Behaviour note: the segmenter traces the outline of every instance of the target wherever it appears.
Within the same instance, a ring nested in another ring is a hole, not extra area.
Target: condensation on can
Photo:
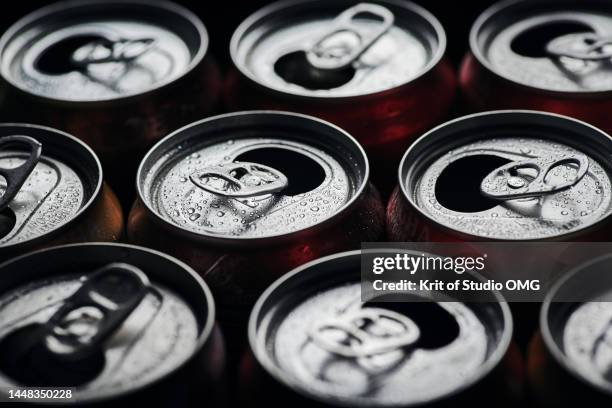
[[[0,173],[3,179],[0,188],[2,192],[0,218],[0,260],[34,249],[55,244],[85,241],[117,241],[123,236],[123,218],[121,208],[113,192],[104,184],[101,165],[93,151],[82,142],[63,132],[42,126],[23,124],[1,124],[0,129]]]
[[[612,208],[612,189],[608,159],[612,146],[612,141],[608,135],[582,122],[552,114],[529,111],[497,111],[467,116],[442,125],[423,136],[406,153],[399,171],[400,186],[393,195],[387,210],[389,238],[396,241],[422,240],[555,240],[564,239],[594,241],[604,239]]]

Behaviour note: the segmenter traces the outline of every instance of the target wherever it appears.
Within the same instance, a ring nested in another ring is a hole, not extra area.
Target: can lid
[[[95,102],[112,100],[142,94],[164,86],[183,76],[202,60],[208,45],[207,33],[201,21],[194,14],[179,6],[169,2],[119,1],[81,1],[77,0],[58,3],[41,9],[19,20],[0,39],[0,72],[6,81],[24,92],[52,100],[72,102]]]
[[[319,400],[330,406],[412,406],[439,400],[471,387],[489,373],[502,359],[510,343],[512,325],[509,309],[499,293],[490,292],[491,301],[482,303],[440,302],[423,301],[403,302],[361,301],[360,251],[352,251],[329,256],[305,265],[284,276],[269,287],[256,304],[249,321],[249,339],[251,348],[257,360],[276,380],[311,399]]]
[[[424,135],[407,151],[400,166],[400,184],[406,197],[424,216],[457,233],[485,239],[516,240],[545,239],[570,235],[596,224],[612,213],[612,184],[608,162],[612,151],[612,138],[590,125],[563,116],[531,111],[499,111],[467,116],[444,124]]]
[[[195,273],[185,265],[161,253],[131,246],[114,244],[77,244],[39,251],[16,259],[0,266],[1,275],[13,277],[0,285],[0,346],[4,351],[0,360],[0,393],[12,386],[75,387],[73,402],[80,403],[111,399],[136,391],[169,375],[180,367],[200,349],[210,334],[214,323],[214,307],[209,290]]]
[[[358,143],[344,131],[328,123],[308,116],[279,112],[242,112],[210,118],[180,129],[157,144],[147,155],[141,164],[137,175],[139,195],[147,207],[170,228],[195,239],[216,240],[257,240],[282,236],[317,226],[335,217],[352,205],[365,187],[368,177],[367,157]]]
[[[231,40],[230,51],[234,63],[243,74],[260,85],[282,93],[311,97],[354,97],[381,92],[407,84],[422,75],[438,63],[445,51],[445,34],[439,22],[427,11],[412,3],[393,0],[379,0],[357,4],[348,0],[327,1],[323,0],[296,1],[290,0],[272,4],[253,14],[238,27]]]
[[[12,248],[18,245],[44,239],[78,218],[91,204],[98,195],[102,185],[102,169],[96,156],[86,145],[68,134],[49,128],[39,126],[19,124],[0,124],[0,217],[0,250]]]
[[[473,25],[470,36],[471,50],[478,60],[493,72],[508,80],[530,87],[548,91],[583,94],[612,91],[612,71],[610,64],[612,57],[612,3],[599,0],[580,2],[568,0],[553,1],[545,0],[510,0],[496,4],[484,12]]]
[[[612,379],[610,375],[611,363],[610,357],[612,333],[612,279],[609,272],[612,261],[612,255],[608,254],[596,258],[576,268],[565,275],[551,288],[543,304],[540,317],[542,336],[547,347],[553,356],[567,371],[608,395],[612,395]]]

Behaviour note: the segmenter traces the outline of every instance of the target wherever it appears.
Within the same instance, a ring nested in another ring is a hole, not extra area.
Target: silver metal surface
[[[467,388],[476,383],[496,365],[508,346],[512,330],[508,308],[494,303],[469,305],[458,302],[361,303],[360,268],[360,252],[355,251],[332,255],[307,264],[278,279],[259,299],[251,315],[249,326],[249,340],[256,359],[276,380],[308,398],[332,405],[347,406],[408,406],[438,400]],[[436,313],[419,315],[423,305],[435,309]],[[429,342],[432,338],[439,339],[447,337],[435,346]],[[433,328],[436,334],[427,332]]]
[[[16,87],[30,94],[57,101],[86,102],[97,102],[133,96],[157,89],[183,76],[194,68],[204,57],[208,43],[206,30],[196,16],[179,6],[164,1],[149,3],[136,0],[126,2],[82,1],[60,3],[43,8],[18,21],[0,39],[1,72],[4,79]]]
[[[440,61],[445,51],[446,41],[444,32],[438,21],[427,11],[411,3],[392,0],[383,0],[355,5],[352,1],[324,1],[320,0],[300,1],[289,0],[265,7],[245,20],[234,33],[230,48],[233,62],[244,75],[264,87],[287,94],[323,98],[359,96],[381,92],[407,84],[425,74]]]

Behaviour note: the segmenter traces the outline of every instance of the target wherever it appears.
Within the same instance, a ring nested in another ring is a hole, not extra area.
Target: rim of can
[[[312,279],[315,272],[305,273],[310,269],[316,268],[323,264],[331,262],[349,262],[361,256],[363,250],[353,250],[330,255],[311,261],[296,268],[285,274],[270,285],[259,297],[250,314],[248,324],[248,337],[249,347],[258,363],[262,365],[268,374],[281,384],[304,397],[325,403],[324,399],[312,393],[307,392],[298,386],[296,382],[288,381],[283,371],[272,360],[267,352],[263,352],[257,346],[257,321],[264,308],[266,302],[285,284],[289,281],[299,279]],[[479,372],[468,381],[463,383],[460,387],[446,394],[434,398],[430,403],[446,399],[462,392],[477,383],[488,375],[499,365],[506,353],[511,343],[514,327],[511,313],[508,304],[499,291],[490,291],[500,308],[504,321],[505,330],[500,339],[499,346],[481,366]],[[364,406],[372,406],[366,403],[361,404],[353,401],[334,400],[334,405],[347,407]],[[421,406],[423,402],[418,402],[411,404],[388,404],[383,406],[394,407]],[[479,280],[484,280],[482,276],[472,271],[468,271],[467,273]],[[398,252],[391,249],[379,249],[372,252]]]
[[[370,175],[370,168],[368,158],[363,148],[352,135],[341,128],[327,121],[311,116],[292,112],[269,110],[253,110],[247,111],[233,112],[210,117],[189,124],[174,131],[160,140],[149,150],[140,162],[136,176],[136,185],[137,197],[145,207],[152,219],[164,226],[174,233],[198,241],[205,241],[220,244],[266,244],[282,238],[288,239],[302,235],[315,229],[319,229],[332,223],[353,207],[362,197],[369,183]],[[145,176],[147,171],[145,165],[154,160],[153,156],[162,150],[167,150],[166,145],[176,146],[181,141],[188,139],[193,136],[184,134],[211,123],[239,117],[255,117],[264,115],[271,118],[275,116],[289,120],[300,120],[305,122],[309,121],[328,128],[350,145],[360,155],[363,162],[363,179],[350,199],[334,213],[314,225],[290,232],[260,237],[244,237],[238,236],[226,237],[210,234],[192,232],[184,229],[159,215],[146,199],[140,180]],[[178,139],[175,143],[172,139]]]
[[[507,76],[500,73],[492,66],[484,55],[481,48],[478,43],[478,37],[483,27],[486,23],[511,7],[519,5],[533,5],[534,3],[559,5],[559,0],[502,0],[485,9],[477,18],[472,25],[469,36],[469,45],[471,53],[482,66],[490,73],[494,75],[498,78],[510,83],[515,86],[528,90],[536,91],[542,93],[570,97],[582,97],[605,96],[612,95],[612,89],[608,90],[584,90],[566,91],[551,89],[529,85],[519,82]],[[582,2],[567,2],[567,4],[580,5]],[[605,2],[605,0],[599,2]]]
[[[98,157],[92,149],[85,143],[70,134],[60,130],[46,126],[32,124],[4,122],[0,124],[0,129],[15,127],[20,127],[26,129],[33,129],[39,131],[49,133],[53,140],[58,137],[66,138],[70,144],[74,144],[75,149],[71,149],[73,154],[79,148],[82,154],[88,156],[87,159],[92,161],[98,174],[98,179],[92,189],[90,197],[74,215],[71,219],[62,225],[46,234],[21,242],[10,244],[0,246],[0,253],[18,250],[39,243],[59,234],[79,219],[84,213],[90,209],[101,194],[104,181],[104,176],[102,166]],[[82,175],[83,169],[74,169],[78,174]],[[36,140],[36,136],[28,135],[34,137]],[[74,162],[78,162],[75,158]]]
[[[422,210],[415,202],[411,194],[407,189],[406,179],[405,175],[410,164],[407,158],[433,135],[450,126],[467,121],[484,117],[490,117],[498,115],[521,116],[527,116],[538,117],[545,120],[552,118],[556,120],[561,119],[578,126],[589,130],[599,138],[608,142],[612,147],[612,137],[600,129],[586,122],[567,116],[548,112],[532,110],[514,110],[498,110],[475,113],[450,120],[435,127],[426,132],[413,142],[408,148],[402,157],[398,169],[397,178],[402,199],[407,200],[412,210],[417,211],[419,216],[426,218],[428,222],[435,224],[438,228],[460,237],[466,237],[471,240],[478,239],[482,240],[505,241],[537,241],[552,240],[563,241],[572,236],[577,235],[600,224],[603,218],[593,224],[589,224],[564,234],[534,239],[533,238],[517,239],[513,239],[497,238],[493,239],[470,234],[455,230],[441,223],[429,214]],[[611,166],[607,163],[600,163],[609,170]]]
[[[569,280],[579,275],[582,270],[600,262],[603,260],[612,260],[612,254],[608,254],[593,259],[588,262],[573,269],[555,283],[550,289],[543,301],[539,316],[540,330],[541,335],[546,348],[550,353],[558,364],[568,373],[576,379],[588,386],[603,392],[608,395],[612,395],[612,388],[604,386],[597,382],[591,381],[574,368],[570,361],[559,347],[553,338],[549,318],[550,306],[558,292]],[[576,303],[574,302],[561,302],[564,303]]]
[[[128,251],[138,251],[147,254],[148,256],[161,258],[166,262],[174,263],[179,268],[184,270],[187,274],[198,286],[203,292],[208,309],[202,329],[193,352],[186,356],[170,371],[150,383],[146,383],[136,387],[124,390],[106,397],[96,397],[83,401],[76,401],[75,404],[110,401],[127,396],[146,389],[162,381],[185,366],[193,356],[200,352],[204,345],[211,337],[215,324],[216,309],[212,293],[207,285],[204,281],[191,267],[179,260],[167,254],[152,249],[129,244],[117,243],[95,242],[91,243],[80,243],[56,246],[35,251],[22,255],[0,264],[0,270],[34,256],[44,256],[51,252],[69,251],[79,249],[84,251],[90,248],[98,248],[111,247]],[[7,378],[4,374],[0,372],[0,378]],[[53,401],[46,403],[56,405]]]
[[[149,7],[173,13],[189,22],[198,33],[200,38],[200,46],[184,71],[177,77],[164,80],[141,92],[133,92],[111,98],[96,100],[69,100],[33,93],[6,73],[5,64],[0,64],[0,78],[18,91],[28,96],[50,103],[65,105],[96,106],[123,102],[146,97],[173,84],[193,72],[203,59],[207,53],[209,45],[209,37],[206,28],[197,15],[188,9],[176,3],[166,0],[149,1],[145,0],[63,0],[40,8],[24,16],[11,25],[0,37],[0,57],[4,53],[7,47],[15,36],[28,26],[52,15],[70,8],[74,9],[81,8],[102,7],[106,8],[114,6],[125,7]]]
[[[316,2],[327,4],[340,2],[336,0],[280,0],[263,7],[250,15],[234,30],[230,42],[230,55],[233,66],[246,78],[253,84],[268,91],[285,97],[298,98],[320,102],[339,101],[347,101],[357,99],[376,97],[388,94],[399,88],[411,85],[433,70],[442,60],[446,52],[447,40],[446,34],[442,25],[436,17],[426,9],[411,1],[389,0],[375,0],[375,4],[390,4],[394,6],[403,8],[421,17],[432,26],[438,41],[438,46],[431,58],[418,75],[392,88],[356,95],[343,96],[325,95],[310,95],[306,93],[297,93],[289,92],[279,87],[274,87],[262,83],[239,62],[237,55],[239,45],[242,38],[250,28],[261,20],[277,12],[298,6],[305,7]],[[347,5],[356,4],[347,0]]]

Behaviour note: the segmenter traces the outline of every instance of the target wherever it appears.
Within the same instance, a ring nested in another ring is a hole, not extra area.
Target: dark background
[[[261,7],[272,2],[268,0],[254,0],[248,1],[226,0],[199,1],[177,0],[176,2],[185,6],[193,11],[202,19],[208,30],[211,42],[210,51],[224,68],[229,62],[228,50],[230,38],[234,30],[242,20]],[[430,11],[440,20],[446,31],[448,39],[448,54],[454,63],[458,64],[468,47],[468,41],[469,29],[476,18],[482,11],[496,1],[490,0],[469,0],[461,2],[453,2],[449,0],[418,0],[414,1]],[[55,1],[26,0],[5,2],[0,18],[0,32],[4,32],[11,24],[24,15],[42,6],[53,3]]]

